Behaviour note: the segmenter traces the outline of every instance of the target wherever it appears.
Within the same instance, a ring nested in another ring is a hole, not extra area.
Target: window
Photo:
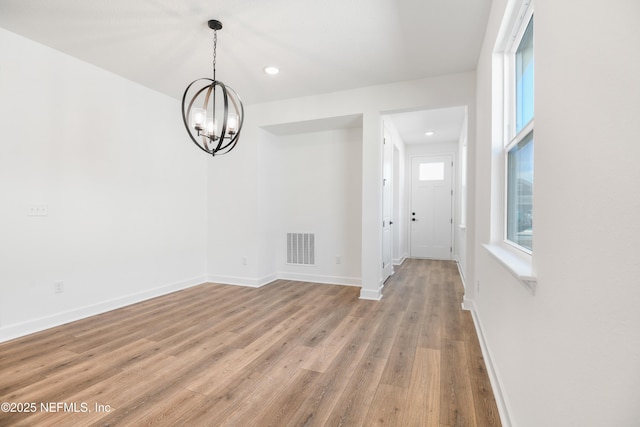
[[[534,83],[533,76],[534,72],[533,67],[534,63],[533,40],[533,15],[529,21],[525,31],[515,53],[515,76],[516,80],[515,89],[516,123],[516,133],[521,131],[527,123],[533,119],[534,107],[534,99],[533,87]]]
[[[532,251],[532,233],[533,181],[533,133],[531,132],[521,141],[516,144],[508,153],[507,166],[507,240]]]
[[[492,190],[491,211],[492,221],[490,242],[483,244],[484,248],[523,285],[535,296],[537,285],[537,279],[533,263],[534,229],[534,114],[534,42],[535,37],[533,4],[532,0],[509,0],[495,46],[492,65],[493,118],[491,148],[497,154],[502,152],[503,157],[492,158]]]
[[[435,163],[421,163],[419,166],[419,181],[444,181],[444,163],[440,162]]]
[[[505,61],[507,65],[505,82],[506,120],[506,136],[505,140],[506,174],[505,204],[506,216],[505,227],[506,241],[529,253],[533,251],[533,241],[534,137],[534,24],[532,5],[528,3],[526,12],[521,15],[523,19],[516,23],[512,45],[506,51]]]

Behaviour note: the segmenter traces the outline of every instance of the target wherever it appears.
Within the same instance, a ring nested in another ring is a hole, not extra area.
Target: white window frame
[[[504,98],[504,153],[503,204],[503,228],[502,232],[503,243],[529,256],[533,256],[533,251],[508,239],[508,172],[509,168],[508,157],[510,150],[527,137],[534,129],[535,116],[516,134],[516,98],[515,94],[516,76],[516,52],[530,21],[534,15],[533,0],[523,2],[514,22],[507,46],[504,53],[504,86],[503,90]]]
[[[535,296],[537,281],[533,266],[533,252],[507,239],[508,213],[507,197],[508,193],[508,152],[534,129],[533,118],[516,136],[515,73],[515,54],[530,20],[534,15],[533,0],[509,0],[494,50],[494,65],[492,82],[494,99],[493,108],[494,120],[492,149],[501,149],[502,153],[498,155],[493,166],[496,170],[500,182],[494,181],[491,190],[501,193],[491,207],[492,223],[491,242],[482,246],[522,284]]]

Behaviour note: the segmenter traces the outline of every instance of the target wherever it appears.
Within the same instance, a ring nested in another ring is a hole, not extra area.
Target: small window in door
[[[437,162],[435,163],[421,163],[419,166],[419,181],[444,181],[444,174],[445,166],[443,162]]]

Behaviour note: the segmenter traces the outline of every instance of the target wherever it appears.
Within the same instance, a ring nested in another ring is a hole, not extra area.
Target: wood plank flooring
[[[460,309],[463,290],[455,262],[408,259],[385,284],[383,301],[358,300],[359,288],[279,280],[260,289],[206,284],[0,344],[0,402],[13,403],[14,412],[0,411],[0,426],[171,426],[175,425],[196,426],[500,426],[498,412],[470,314]]]

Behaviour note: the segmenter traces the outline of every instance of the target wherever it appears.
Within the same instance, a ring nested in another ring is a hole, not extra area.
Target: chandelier
[[[197,79],[190,83],[184,93],[182,101],[182,115],[184,124],[192,141],[202,150],[214,156],[228,153],[236,146],[244,120],[244,110],[243,105],[237,93],[230,87],[220,81],[216,80],[216,63],[217,31],[222,29],[222,22],[215,20],[209,20],[208,25],[213,31],[213,78],[203,78]]]

